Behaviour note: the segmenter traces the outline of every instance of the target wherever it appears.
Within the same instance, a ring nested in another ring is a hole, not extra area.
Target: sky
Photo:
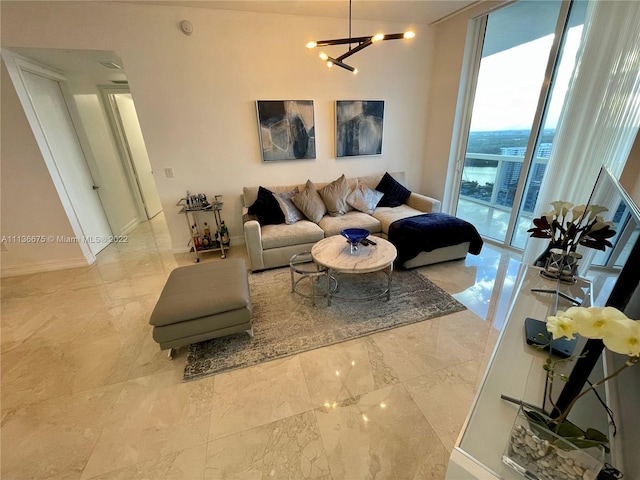
[[[555,35],[551,34],[541,38],[483,58],[481,62],[472,116],[471,131],[523,130],[530,129],[535,113],[549,53]],[[556,79],[544,129],[556,127],[573,69],[582,33],[582,25],[569,29],[562,59]]]

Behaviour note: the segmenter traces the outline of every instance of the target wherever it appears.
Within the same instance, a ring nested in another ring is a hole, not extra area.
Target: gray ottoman
[[[153,327],[153,337],[162,350],[170,349],[169,358],[172,358],[173,349],[207,340],[232,334],[246,332],[253,337],[251,318],[252,314],[246,265],[244,259],[227,259],[223,261],[211,262],[177,268],[171,272],[153,311],[149,322]]]

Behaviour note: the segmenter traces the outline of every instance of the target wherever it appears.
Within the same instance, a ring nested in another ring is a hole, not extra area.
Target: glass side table
[[[304,252],[292,256],[289,263],[291,278],[291,292],[312,300],[312,305],[315,306],[315,299],[319,297],[325,297],[329,300],[329,293],[330,289],[336,289],[337,285],[336,279],[329,275],[329,269],[314,262],[310,252]],[[309,279],[308,284],[309,288],[304,290],[299,283],[306,279]],[[295,278],[297,274],[299,278]]]

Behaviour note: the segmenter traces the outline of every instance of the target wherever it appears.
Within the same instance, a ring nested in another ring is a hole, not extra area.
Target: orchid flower
[[[559,312],[556,316],[548,316],[546,326],[548,331],[552,334],[553,340],[557,340],[558,338],[565,337],[569,339],[573,339],[574,335],[577,331],[577,327],[576,323],[572,318],[561,315],[564,312]]]
[[[600,381],[594,383],[576,396],[564,410],[556,421],[558,427],[562,424],[571,410],[578,400],[592,390],[618,375],[626,369],[640,362],[640,320],[629,319],[624,313],[613,307],[572,307],[564,311],[558,311],[555,316],[548,316],[547,321],[547,330],[553,335],[553,339],[564,337],[571,339],[576,333],[589,339],[602,339],[605,347],[612,351],[629,357],[625,363]],[[553,376],[553,366],[546,369],[551,379]]]

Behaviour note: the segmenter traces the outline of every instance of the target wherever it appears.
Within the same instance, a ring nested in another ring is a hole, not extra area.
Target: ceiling
[[[223,0],[107,0],[113,2],[142,4],[153,10],[157,5],[259,12],[265,13],[348,18],[348,0],[342,0]],[[106,85],[127,80],[125,71],[105,68],[99,62],[110,61],[122,65],[122,61],[115,52],[109,51],[77,50],[32,48],[11,48],[11,50],[24,56],[65,73],[69,78],[76,74],[85,79],[89,78],[95,84]],[[394,21],[415,24],[430,24],[482,0],[388,0],[384,1],[370,0],[356,0],[352,5],[352,19]]]
[[[28,58],[64,73],[68,77],[80,76],[85,80],[90,80],[94,84],[105,85],[114,84],[118,82],[126,81],[126,74],[124,70],[107,68],[99,62],[115,62],[122,67],[122,61],[116,53],[111,51],[79,50],[34,48],[7,48],[10,50]]]
[[[162,5],[225,10],[234,10],[264,13],[309,16],[331,17],[348,19],[349,10],[349,0],[343,0],[183,0],[110,0],[120,2],[142,4],[150,6]],[[355,0],[352,4],[352,18],[362,20],[378,20],[418,24],[431,24],[482,0]]]

